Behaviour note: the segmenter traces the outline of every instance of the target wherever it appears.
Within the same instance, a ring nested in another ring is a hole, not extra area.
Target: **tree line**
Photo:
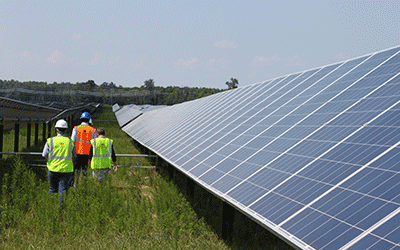
[[[61,103],[100,103],[112,105],[116,103],[120,105],[134,104],[139,105],[149,104],[150,105],[171,105],[188,101],[200,98],[227,90],[215,88],[184,87],[170,86],[167,87],[155,86],[155,81],[151,79],[146,80],[142,86],[138,87],[128,87],[118,86],[112,82],[107,82],[97,85],[94,80],[89,80],[85,82],[78,82],[74,84],[69,82],[55,82],[51,83],[34,81],[26,81],[22,82],[15,80],[0,80],[0,96],[32,103],[60,102]],[[226,82],[228,89],[236,88],[238,84],[237,79],[231,77],[231,82]]]

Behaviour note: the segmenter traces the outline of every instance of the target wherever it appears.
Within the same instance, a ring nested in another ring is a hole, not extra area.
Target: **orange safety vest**
[[[74,129],[76,129],[77,135],[77,140],[75,143],[76,150],[77,154],[84,155],[89,155],[91,144],[89,140],[94,139],[95,133],[95,129],[88,125],[78,125],[80,126],[75,126]]]

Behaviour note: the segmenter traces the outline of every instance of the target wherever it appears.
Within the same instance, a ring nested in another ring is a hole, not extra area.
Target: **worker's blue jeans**
[[[94,180],[98,180],[101,181],[99,182],[106,181],[107,178],[109,173],[109,169],[93,169],[92,174]]]
[[[60,202],[61,204],[64,200],[64,190],[66,194],[67,192],[68,194],[68,189],[70,185],[71,181],[73,177],[73,172],[67,173],[56,172],[48,171],[49,189],[49,195],[52,193],[59,193],[60,197]]]

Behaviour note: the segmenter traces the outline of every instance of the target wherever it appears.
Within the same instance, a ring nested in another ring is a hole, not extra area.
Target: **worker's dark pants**
[[[76,181],[72,184],[75,186],[76,186],[79,180],[80,175],[81,171],[84,178],[85,177],[87,176],[87,172],[89,155],[80,155],[78,154],[73,158],[74,172],[76,175]]]
[[[48,171],[49,189],[49,194],[54,193],[59,193],[59,199],[61,204],[64,200],[64,190],[66,194],[67,192],[68,194],[68,189],[70,185],[70,183],[73,178],[73,174],[71,171],[70,173],[56,172]]]

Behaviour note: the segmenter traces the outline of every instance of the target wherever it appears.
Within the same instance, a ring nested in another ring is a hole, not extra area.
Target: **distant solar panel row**
[[[51,107],[47,107],[19,101],[3,97],[0,97],[0,117],[2,120],[13,119],[23,119],[27,118],[36,119],[49,119],[62,111],[63,110]]]
[[[115,114],[120,127],[124,126],[145,112],[146,112],[166,107],[167,106],[161,105],[154,106],[152,105],[134,105],[134,104],[123,106],[121,109],[116,103],[113,107],[113,111]]]
[[[112,111],[114,112],[118,111],[121,107],[116,103],[112,106]]]
[[[116,111],[114,111],[115,113],[115,115],[120,126],[121,127],[125,126],[127,123],[131,121],[143,113],[140,110],[139,106],[133,105],[134,104],[130,105],[127,105],[120,108]]]
[[[210,96],[200,99],[145,113],[123,128],[125,132],[178,168],[203,186],[299,247],[305,249],[400,249],[400,91],[400,47],[390,49],[339,63],[305,71]]]

